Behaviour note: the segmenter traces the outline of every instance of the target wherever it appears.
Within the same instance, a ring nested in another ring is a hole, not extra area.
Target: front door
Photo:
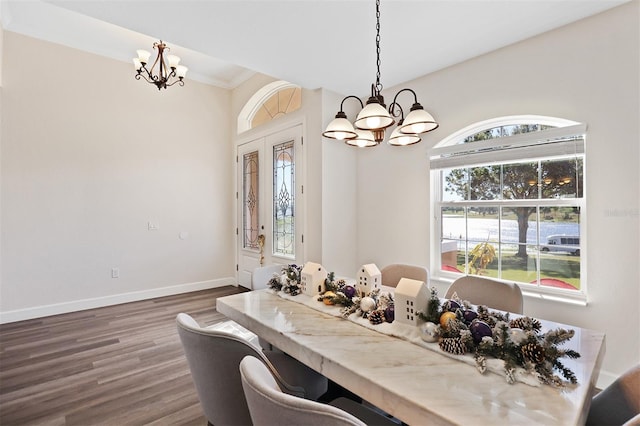
[[[238,203],[237,234],[238,284],[251,290],[251,279],[253,270],[258,267],[276,264],[301,263],[303,258],[302,213],[302,148],[301,125],[242,144],[238,146],[237,165]]]

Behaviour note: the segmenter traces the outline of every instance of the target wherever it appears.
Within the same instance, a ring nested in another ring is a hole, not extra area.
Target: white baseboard
[[[4,312],[0,312],[0,324],[8,323],[66,313],[114,305],[131,302],[172,295],[220,287],[230,285],[236,285],[236,278],[223,278],[219,279],[177,285],[134,292],[111,295],[102,297],[78,300]]]

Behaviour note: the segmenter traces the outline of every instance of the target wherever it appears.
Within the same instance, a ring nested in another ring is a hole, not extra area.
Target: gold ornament
[[[443,313],[440,317],[440,324],[443,328],[447,328],[448,326],[449,321],[455,320],[457,315],[453,312],[448,311]]]
[[[336,295],[334,292],[330,291],[326,291],[323,295],[323,301],[325,305],[333,305],[333,299]]]

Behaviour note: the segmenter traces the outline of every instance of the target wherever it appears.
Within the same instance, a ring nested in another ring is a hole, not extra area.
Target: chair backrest
[[[593,398],[586,422],[586,425],[616,425],[629,424],[633,425],[640,424],[640,387],[640,364],[627,371],[614,382]]]
[[[254,426],[306,425],[366,426],[363,422],[345,411],[332,406],[286,394],[282,392],[268,369],[256,358],[247,355],[240,363],[240,373],[245,396]]]
[[[267,284],[272,277],[274,273],[280,274],[282,270],[282,265],[275,264],[262,267],[255,268],[252,273],[252,290],[256,290],[263,289],[267,288]]]
[[[488,278],[468,275],[456,279],[447,290],[444,298],[451,298],[455,292],[461,300],[466,300],[475,305],[485,305],[492,308],[519,314],[523,314],[523,298],[521,290],[516,284],[499,281]]]
[[[251,421],[242,386],[239,371],[239,364],[243,357],[250,355],[254,357],[267,365],[271,365],[264,355],[257,351],[253,346],[242,339],[226,332],[201,328],[193,318],[186,314],[179,313],[176,320],[179,334],[203,410],[208,421],[215,425],[250,425]]]
[[[381,279],[382,285],[390,287],[396,287],[401,278],[408,278],[421,281],[428,285],[428,271],[426,268],[418,266],[402,264],[392,264],[384,267],[381,271]]]

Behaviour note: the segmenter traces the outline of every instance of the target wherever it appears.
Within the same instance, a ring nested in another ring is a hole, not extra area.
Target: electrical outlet
[[[115,267],[113,269],[112,267],[111,274],[112,278],[119,278],[120,274],[120,272],[119,268]]]

